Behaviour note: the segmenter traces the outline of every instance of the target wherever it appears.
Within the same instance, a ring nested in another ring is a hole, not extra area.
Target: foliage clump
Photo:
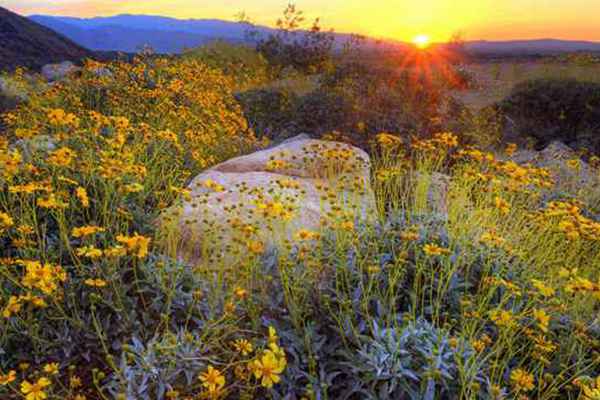
[[[541,79],[522,83],[516,86],[511,94],[501,104],[501,108],[504,114],[513,120],[519,132],[525,136],[530,136],[536,139],[539,146],[543,147],[552,141],[557,140],[576,148],[585,148],[596,153],[600,153],[600,84],[591,82],[585,82],[572,79]]]

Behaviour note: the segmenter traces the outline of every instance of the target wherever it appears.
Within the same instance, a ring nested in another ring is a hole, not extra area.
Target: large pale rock
[[[296,239],[301,229],[317,233],[332,225],[352,230],[354,225],[374,218],[376,211],[374,195],[370,185],[370,158],[364,151],[346,144],[311,139],[306,136],[300,136],[286,141],[278,146],[227,161],[208,170],[196,177],[189,186],[191,194],[181,205],[170,210],[163,219],[165,235],[177,241],[178,255],[189,261],[211,259],[225,255],[238,254],[240,258],[253,251],[258,253],[262,247],[280,246]]]

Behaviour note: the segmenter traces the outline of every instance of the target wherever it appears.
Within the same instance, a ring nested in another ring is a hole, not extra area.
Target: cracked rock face
[[[375,199],[370,184],[370,158],[364,151],[346,144],[311,139],[304,135],[286,141],[275,147],[226,161],[198,175],[189,186],[190,195],[180,205],[169,210],[161,222],[177,242],[178,256],[189,261],[217,258],[225,252],[243,257],[251,253],[259,253],[268,247],[281,245],[287,241],[293,241],[305,231],[317,233],[331,226],[340,226],[346,229],[353,229],[356,223],[373,219],[376,213]]]

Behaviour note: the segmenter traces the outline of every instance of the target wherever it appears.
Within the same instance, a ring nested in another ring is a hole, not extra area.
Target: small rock
[[[575,182],[579,185],[587,185],[595,182],[596,178],[593,169],[584,161],[580,157],[573,149],[559,141],[554,141],[541,151],[522,150],[517,152],[513,155],[512,160],[520,164],[529,164],[539,168],[544,168],[549,170],[558,184]]]
[[[69,75],[74,73],[82,69],[78,67],[73,64],[71,61],[67,61],[57,64],[48,64],[43,67],[42,68],[41,72],[45,79],[50,82],[63,80]]]

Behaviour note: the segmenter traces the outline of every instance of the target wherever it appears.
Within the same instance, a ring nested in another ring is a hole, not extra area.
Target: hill
[[[94,50],[109,51],[138,52],[144,45],[149,45],[156,51],[160,53],[181,53],[185,48],[196,47],[217,39],[222,39],[233,42],[244,42],[247,25],[235,22],[207,19],[190,19],[186,20],[157,16],[135,15],[120,15],[109,17],[83,18],[46,16],[42,15],[34,15],[29,18],[34,21],[57,31],[81,45]],[[259,31],[270,32],[270,28],[258,27]]]
[[[118,51],[132,53],[139,51],[143,46],[148,45],[159,53],[180,53],[185,49],[199,46],[218,39],[236,43],[248,42],[247,33],[248,25],[239,22],[211,19],[178,19],[160,16],[138,15],[123,14],[109,17],[82,18],[40,15],[33,15],[28,18],[34,21],[57,31],[83,46],[98,51]],[[338,48],[350,38],[350,34],[340,33],[334,33],[335,44]],[[273,33],[275,29],[264,26],[254,26],[251,28],[264,36]],[[370,39],[365,42],[368,47],[380,46],[380,42]],[[396,46],[401,42],[388,41],[388,44]]]
[[[93,55],[91,52],[62,35],[27,18],[14,13],[0,6],[0,70],[11,70],[19,66],[37,69],[48,63],[62,62],[66,60],[77,61]]]

